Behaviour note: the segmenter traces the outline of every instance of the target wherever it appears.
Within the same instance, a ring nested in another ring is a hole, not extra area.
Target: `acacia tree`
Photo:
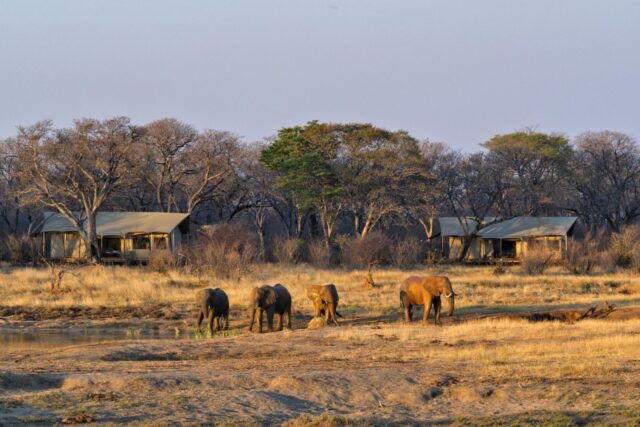
[[[385,218],[416,206],[420,199],[420,187],[429,176],[418,142],[404,131],[392,132],[366,124],[364,125],[345,125],[340,128],[341,142],[338,152],[338,162],[340,166],[340,178],[344,183],[347,203],[354,217],[354,231],[363,238]]]
[[[25,186],[25,193],[34,196],[39,203],[58,212],[70,222],[84,241],[87,256],[95,260],[100,256],[96,241],[96,213],[122,182],[127,170],[123,166],[124,160],[139,134],[126,117],[117,117],[101,121],[90,119],[76,120],[73,128],[53,130],[50,121],[39,122],[32,126],[19,128],[18,143],[20,147],[21,170],[23,174]]]
[[[556,209],[558,204],[566,190],[566,181],[568,165],[572,151],[568,141],[564,136],[555,134],[546,134],[529,130],[494,136],[482,146],[488,149],[489,160],[496,170],[501,170],[509,180],[508,192],[502,199],[503,204],[499,208],[507,215],[540,215]]]
[[[333,169],[321,152],[314,148],[309,139],[305,138],[304,127],[293,127],[280,129],[276,140],[262,152],[260,160],[269,169],[278,173],[275,183],[276,188],[284,190],[289,196],[295,205],[296,217],[296,231],[300,238],[306,221],[313,208],[317,210],[321,217],[326,241],[329,245],[333,232],[333,227],[341,209],[339,197],[342,190]]]
[[[571,181],[575,194],[573,211],[580,215],[590,226],[603,222],[616,232],[620,231],[622,226],[634,222],[640,215],[640,148],[633,138],[623,133],[608,131],[583,133],[575,139],[576,151],[572,160],[573,172]]]

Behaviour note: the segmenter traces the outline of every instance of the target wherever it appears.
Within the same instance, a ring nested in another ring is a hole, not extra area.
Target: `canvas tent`
[[[188,235],[189,231],[188,214],[176,213],[148,212],[97,212],[96,227],[97,241],[102,259],[107,262],[148,261],[153,252],[167,251],[172,252],[181,245]],[[80,235],[71,223],[59,213],[46,212],[41,226],[37,232],[44,257],[49,259],[64,260],[80,259],[85,257],[85,248]]]
[[[572,234],[573,227],[577,219],[576,217],[516,217],[497,222],[495,218],[485,218],[484,224],[488,224],[481,229],[473,240],[465,258],[469,260],[477,260],[497,258],[517,259],[526,253],[529,246],[533,244],[544,245],[549,249],[558,252],[559,257],[566,253],[568,237]],[[439,233],[442,240],[443,253],[451,259],[458,259],[463,246],[464,237],[469,235],[476,227],[476,222],[471,218],[443,217],[438,219]]]

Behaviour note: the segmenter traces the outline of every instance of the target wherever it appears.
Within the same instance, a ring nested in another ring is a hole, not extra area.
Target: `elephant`
[[[275,314],[279,314],[279,324],[278,331],[283,330],[283,320],[286,315],[286,327],[291,330],[291,296],[287,288],[280,284],[273,285],[275,286],[265,285],[253,288],[250,295],[250,300],[251,320],[249,330],[252,331],[255,319],[256,310],[258,310],[258,333],[262,333],[262,329],[263,311],[267,312],[268,329],[273,332],[273,319]]]
[[[198,304],[199,308],[197,327],[198,331],[200,331],[203,319],[208,318],[208,327],[210,332],[214,331],[213,326],[215,320],[216,326],[216,331],[222,329],[221,320],[224,319],[224,329],[229,329],[229,302],[227,294],[223,290],[218,288],[212,289],[208,288],[199,290],[196,295],[196,303]]]
[[[409,323],[412,319],[412,308],[415,306],[424,306],[424,310],[422,323],[427,325],[428,316],[433,304],[434,312],[434,324],[441,325],[440,316],[442,304],[441,298],[444,298],[448,304],[448,315],[452,317],[454,310],[454,300],[456,295],[453,290],[449,279],[445,276],[411,276],[404,281],[400,288],[400,303],[405,313],[405,321]]]
[[[314,317],[319,317],[324,315],[327,323],[330,318],[337,327],[339,325],[336,316],[343,317],[336,311],[339,300],[339,296],[335,285],[331,284],[324,285],[312,285],[308,288],[307,293],[308,298],[314,303]]]

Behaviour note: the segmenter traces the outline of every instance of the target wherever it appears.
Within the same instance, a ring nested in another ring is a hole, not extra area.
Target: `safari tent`
[[[96,229],[98,246],[100,251],[101,259],[105,262],[123,263],[128,262],[147,262],[151,257],[152,253],[163,252],[173,252],[188,238],[189,232],[188,214],[176,213],[148,212],[98,212],[96,219]],[[59,213],[45,212],[41,228],[37,231],[40,246],[44,257],[53,260],[63,260],[70,261],[86,257],[85,247],[79,233],[69,221]]]
[[[497,259],[505,259],[518,260],[533,245],[542,245],[562,256],[566,254],[568,239],[572,234],[577,217],[516,217],[497,222],[495,218],[484,218],[486,226],[481,229],[473,240],[464,259],[474,261]],[[471,218],[441,217],[438,221],[439,231],[444,255],[451,259],[458,259],[463,246],[464,237],[469,235],[476,227],[476,221]]]

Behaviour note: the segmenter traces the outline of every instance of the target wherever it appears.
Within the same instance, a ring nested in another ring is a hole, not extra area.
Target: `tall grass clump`
[[[545,245],[539,244],[529,244],[525,254],[521,256],[521,267],[526,274],[533,275],[541,274],[554,264],[554,262],[557,258],[557,252],[548,249]]]

